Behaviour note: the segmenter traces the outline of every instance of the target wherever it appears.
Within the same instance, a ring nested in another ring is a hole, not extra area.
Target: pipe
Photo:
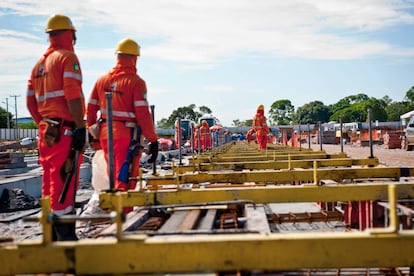
[[[340,139],[341,153],[345,152],[344,151],[343,138],[343,122],[342,117],[339,118],[340,126]]]
[[[370,150],[370,154],[369,158],[373,158],[374,157],[373,152],[373,147],[372,130],[372,110],[370,109],[367,110],[368,114],[369,128],[369,142]]]
[[[113,141],[113,137],[112,116],[112,92],[105,92],[106,101],[107,109],[107,121],[108,150],[108,157],[109,179],[109,186],[111,191],[114,191],[115,186],[114,171],[114,160]]]

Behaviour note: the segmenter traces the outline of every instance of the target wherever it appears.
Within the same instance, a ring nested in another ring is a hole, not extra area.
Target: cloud
[[[414,24],[414,17],[408,12],[412,5],[410,1],[384,0],[351,0],[347,1],[333,0],[304,0],[282,1],[263,0],[257,3],[246,0],[229,0],[189,1],[175,0],[163,1],[157,0],[137,1],[119,0],[115,2],[106,0],[70,1],[59,1],[50,6],[50,1],[11,1],[2,1],[2,6],[12,10],[21,15],[34,14],[45,16],[57,11],[63,11],[72,16],[78,30],[87,29],[89,25],[101,25],[102,29],[134,37],[146,42],[145,53],[152,57],[178,63],[181,68],[192,67],[190,63],[212,67],[226,59],[242,56],[248,53],[265,53],[278,56],[325,59],[351,59],[374,55],[392,55],[394,46],[380,40],[369,40],[360,34],[400,24]]]

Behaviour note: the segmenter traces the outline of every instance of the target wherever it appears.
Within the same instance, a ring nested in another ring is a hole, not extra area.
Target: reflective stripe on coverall
[[[67,158],[70,152],[72,140],[71,133],[71,127],[67,126],[61,126],[61,132],[60,141],[56,143],[51,147],[47,146],[43,139],[47,124],[41,119],[46,118],[59,118],[69,122],[74,121],[68,108],[67,100],[76,99],[81,98],[83,103],[82,82],[82,75],[78,59],[74,52],[71,37],[72,33],[68,31],[61,34],[61,35],[49,38],[51,45],[47,51],[34,67],[28,82],[28,88],[26,98],[27,107],[33,118],[39,126],[39,139],[38,143],[39,151],[39,161],[44,171],[42,178],[42,197],[50,196],[51,206],[52,211],[57,215],[61,215],[69,213],[73,210],[74,200],[74,186],[75,177],[72,178],[72,183],[68,191],[65,201],[61,204],[58,200],[63,189],[64,183],[60,176],[60,170]],[[80,155],[78,166],[78,172],[82,161],[82,155]]]

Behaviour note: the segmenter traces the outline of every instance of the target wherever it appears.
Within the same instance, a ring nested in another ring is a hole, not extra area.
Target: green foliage
[[[173,128],[176,120],[178,117],[182,119],[189,119],[194,121],[197,122],[199,118],[203,116],[204,114],[208,114],[212,113],[211,109],[205,106],[202,106],[197,108],[195,104],[190,104],[190,105],[182,107],[180,107],[173,111],[170,116],[166,119],[164,119],[164,118],[157,122],[157,126],[161,128],[167,129],[168,128]]]
[[[413,104],[414,102],[414,86],[412,86],[406,93],[405,100],[409,102],[411,104]]]
[[[20,129],[38,129],[38,125],[34,122],[30,122],[28,123],[19,123],[18,125]]]
[[[8,112],[4,109],[0,107],[0,128],[7,128],[7,118],[8,116],[9,123],[11,128],[13,128],[14,124],[13,119],[12,121],[13,115],[9,112]]]
[[[329,108],[319,101],[315,101],[304,105],[298,108],[297,112],[294,115],[292,119],[293,119],[293,123],[297,124],[299,123],[304,124],[308,123],[313,124],[320,122],[323,123],[328,122],[329,116],[330,118],[330,113]]]
[[[340,100],[342,108],[338,108],[339,104],[334,107],[330,107],[330,110],[336,110],[331,116],[329,120],[332,121],[338,121],[341,117],[344,123],[351,122],[366,122],[368,119],[368,109],[371,109],[372,113],[372,120],[386,121],[388,117],[385,107],[388,101],[390,101],[386,98],[380,99],[372,98],[368,98],[366,95],[361,94],[357,97],[350,96]],[[348,105],[344,104],[348,101]],[[351,100],[352,97],[355,100]]]
[[[243,121],[238,120],[240,119],[237,119],[233,120],[233,126],[238,127],[248,126],[252,126],[253,120],[254,119],[250,119]]]
[[[286,99],[282,99],[282,100],[275,101],[271,106],[270,111],[269,109],[270,118],[269,118],[271,123],[277,125],[287,125],[291,123],[292,119],[292,114],[294,111],[294,107],[291,103],[291,101]]]
[[[408,103],[406,102],[390,102],[385,108],[385,110],[388,116],[388,121],[399,121],[401,115],[408,112],[412,110],[412,109]]]

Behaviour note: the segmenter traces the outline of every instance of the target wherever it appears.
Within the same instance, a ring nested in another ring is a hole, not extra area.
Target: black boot
[[[76,235],[75,228],[76,227],[75,222],[70,222],[72,223],[55,223],[53,226],[53,233],[52,237],[53,241],[77,241],[78,239]]]

